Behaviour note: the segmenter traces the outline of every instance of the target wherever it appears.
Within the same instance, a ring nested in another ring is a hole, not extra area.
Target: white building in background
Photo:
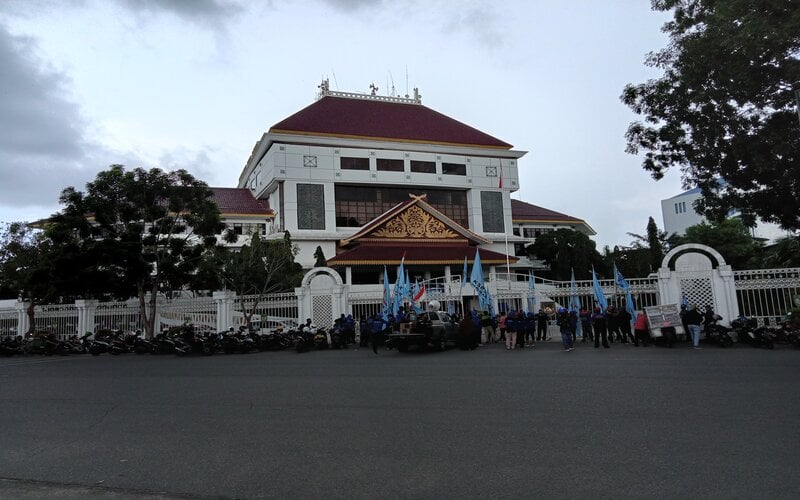
[[[417,89],[411,98],[330,91],[327,80],[322,82],[318,100],[271,127],[257,142],[239,178],[238,189],[246,189],[274,213],[268,231],[276,237],[286,229],[299,249],[296,261],[307,268],[313,267],[315,249],[320,246],[330,267],[338,269],[347,283],[376,283],[384,265],[396,266],[405,255],[405,265],[419,276],[460,274],[465,256],[471,265],[478,248],[483,264],[491,268],[511,266],[525,276],[531,264],[516,257],[519,245],[530,243],[538,231],[567,227],[595,234],[589,226],[580,219],[512,200],[510,195],[519,189],[518,162],[527,152],[513,149],[512,145],[422,105]]]
[[[695,188],[661,201],[661,205],[664,228],[668,235],[673,234],[684,235],[688,227],[708,221],[705,217],[696,211],[694,203],[701,197],[701,188]],[[755,227],[751,228],[751,234],[753,238],[760,239],[770,243],[779,238],[792,234],[782,229],[776,224],[766,223],[758,219]],[[734,217],[738,214],[734,213]]]

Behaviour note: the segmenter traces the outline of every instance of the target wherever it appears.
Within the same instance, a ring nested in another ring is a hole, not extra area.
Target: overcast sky
[[[624,86],[659,75],[643,64],[646,53],[664,47],[667,38],[659,31],[667,16],[651,11],[647,0],[521,0],[517,1],[379,0],[274,0],[263,2],[215,0],[1,0],[0,13],[0,221],[34,220],[58,210],[58,193],[68,185],[80,189],[110,164],[186,169],[213,186],[234,186],[254,143],[272,125],[313,102],[321,79],[328,76],[333,90],[367,92],[374,81],[383,95],[392,84],[400,95],[418,86],[425,105],[529,152],[519,163],[521,188],[513,197],[584,219],[597,231],[598,246],[631,243],[627,232],[644,233],[649,215],[661,226],[660,200],[681,192],[678,171],[656,183],[640,168],[640,159],[625,153],[624,132],[635,116],[618,100]]]

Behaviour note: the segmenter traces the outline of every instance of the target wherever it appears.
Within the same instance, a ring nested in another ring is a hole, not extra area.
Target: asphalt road
[[[684,344],[674,349],[613,344],[611,349],[579,347],[569,354],[551,343],[520,351],[507,351],[496,344],[473,352],[415,353],[382,352],[377,356],[367,349],[305,353],[283,352],[184,358],[169,356],[32,357],[0,359],[0,498],[162,498],[166,497],[295,498],[800,498],[800,351],[784,348],[768,351],[744,347],[692,350]]]

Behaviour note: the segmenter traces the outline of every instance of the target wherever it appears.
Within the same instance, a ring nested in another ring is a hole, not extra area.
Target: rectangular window
[[[436,167],[435,162],[427,161],[423,161],[411,160],[410,165],[410,171],[418,173],[429,173],[436,174]]]
[[[377,171],[383,171],[404,172],[404,160],[378,158],[376,161]]]
[[[512,230],[513,235],[518,236],[520,236],[520,229],[518,227],[514,227]]]
[[[467,196],[465,191],[428,189],[424,189],[404,187],[399,188],[364,186],[351,186],[335,185],[336,225],[340,227],[360,227],[377,217],[398,204],[409,199],[409,194],[421,195],[426,194],[428,203],[462,226],[468,228]]]
[[[241,223],[234,223],[233,226],[233,234],[238,235],[242,235],[243,233],[243,224]]]
[[[369,170],[369,158],[341,157],[340,160],[340,165],[341,169],[362,170]]]
[[[442,163],[442,173],[448,175],[457,175],[466,176],[466,165],[464,164],[446,163]]]
[[[297,184],[297,215],[298,229],[325,230],[324,195],[323,184]]]
[[[481,203],[483,227],[483,232],[500,233],[504,233],[504,222],[502,198],[502,193],[490,191],[481,191]]]
[[[524,243],[515,243],[514,246],[515,256],[527,256],[527,252]]]

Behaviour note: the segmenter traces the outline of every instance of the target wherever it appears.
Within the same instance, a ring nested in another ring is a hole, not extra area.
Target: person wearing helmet
[[[609,348],[607,333],[607,327],[606,318],[600,307],[595,307],[594,312],[591,317],[592,325],[594,332],[594,344],[595,348],[599,348],[600,341],[602,337],[603,348]]]
[[[557,322],[562,338],[562,343],[565,351],[568,352],[573,350],[573,340],[572,335],[571,320],[567,311],[566,308],[561,307],[558,311],[557,318]]]

